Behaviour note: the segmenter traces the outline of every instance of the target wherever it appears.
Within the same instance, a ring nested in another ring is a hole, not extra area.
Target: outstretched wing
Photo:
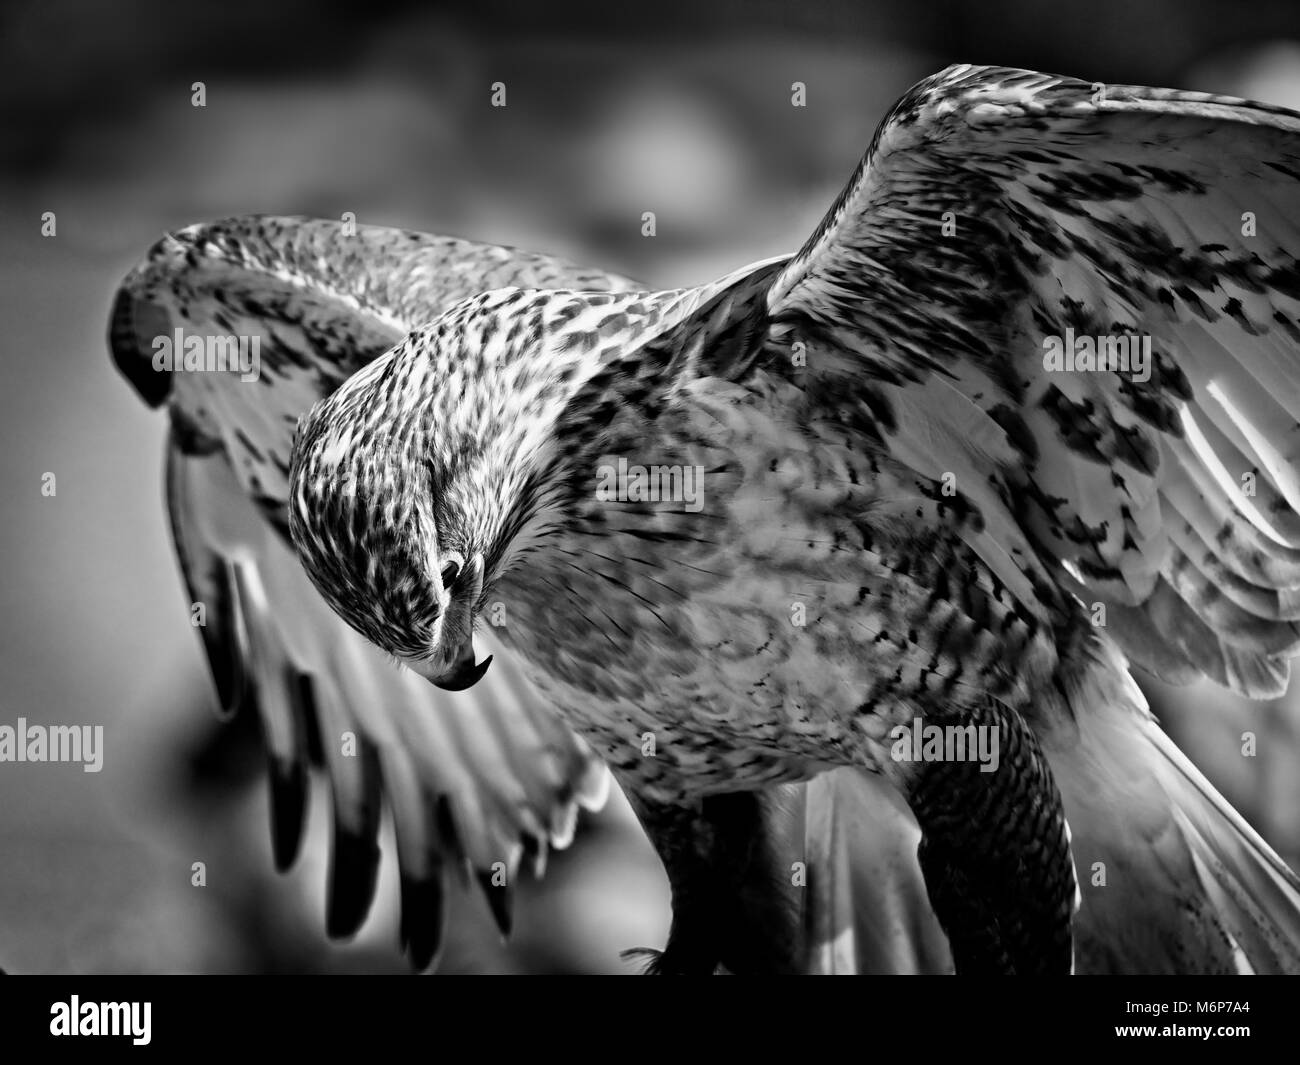
[[[543,256],[449,238],[295,218],[243,218],[187,228],[163,238],[124,280],[113,307],[109,341],[117,365],[151,406],[166,404],[173,425],[168,447],[167,492],[173,537],[191,599],[207,610],[202,635],[223,711],[254,710],[261,720],[270,758],[272,833],[276,865],[287,869],[297,855],[306,814],[308,765],[323,762],[332,785],[335,824],[326,927],[335,937],[353,934],[364,921],[373,895],[379,858],[377,838],[384,798],[393,812],[401,871],[403,945],[418,968],[430,965],[439,945],[447,869],[477,872],[499,925],[509,924],[509,888],[492,887],[491,873],[505,863],[510,884],[525,854],[540,868],[549,846],[564,847],[572,836],[577,809],[602,805],[608,773],[587,746],[548,710],[505,656],[472,692],[445,694],[388,660],[332,613],[307,580],[287,539],[286,495],[290,452],[297,419],[347,377],[465,296],[507,285],[625,291],[631,283]]]
[[[1097,85],[1030,72],[956,67],[918,85],[894,109],[823,225],[768,289],[769,339],[779,353],[799,351],[807,367],[793,377],[824,419],[846,418],[876,438],[872,445],[917,474],[916,506],[946,483],[977,508],[983,523],[965,532],[969,545],[1015,599],[1041,619],[1054,587],[1106,608],[1105,628],[1134,662],[1174,682],[1205,675],[1239,693],[1259,698],[1284,692],[1300,630],[1300,241],[1300,116],[1256,104],[1169,90]],[[1159,733],[1136,692],[1074,652],[1068,656],[1082,687],[1065,686],[1081,732],[1074,742],[1044,737],[1073,831],[1076,860],[1123,870],[1121,887],[1088,893],[1077,927],[1080,964],[1086,969],[1295,969],[1300,882]],[[871,413],[861,419],[838,400],[859,397]],[[765,369],[791,365],[768,352]]]
[[[1300,265],[1300,116],[1278,108],[1197,93],[1097,84],[1030,72],[961,66],[919,83],[893,110],[822,226],[770,287],[767,304],[777,347],[805,344],[809,378],[829,395],[848,384],[871,399],[887,449],[926,477],[952,480],[998,529],[972,546],[1011,588],[1036,578],[1036,557],[1086,603],[1107,603],[1107,628],[1135,662],[1175,682],[1205,674],[1234,691],[1257,697],[1281,694],[1300,635]],[[1129,373],[1089,371],[1082,339]]]
[[[1283,691],[1300,628],[1300,117],[1272,107],[1197,94],[1087,83],[1024,71],[955,67],[917,85],[888,116],[839,200],[801,251],[782,266],[757,268],[695,293],[684,318],[656,322],[573,398],[560,427],[586,453],[673,452],[684,425],[700,439],[744,443],[745,475],[806,500],[809,512],[870,510],[873,530],[911,540],[949,522],[976,557],[932,559],[925,572],[893,573],[884,582],[891,599],[910,595],[1011,638],[1038,633],[1035,651],[973,641],[959,662],[919,631],[893,632],[911,674],[949,682],[1008,660],[1018,675],[1065,660],[1062,694],[1081,719],[1078,734],[1042,737],[1066,800],[1077,855],[1114,857],[1127,886],[1083,907],[1083,965],[1095,968],[1230,968],[1242,958],[1262,971],[1294,967],[1300,882],[1205,782],[1180,766],[1109,649],[1057,647],[1051,635],[1069,594],[1106,607],[1106,630],[1134,662],[1175,682],[1205,676],[1254,698]],[[1119,357],[1110,340],[1126,339],[1124,374],[1053,361],[1053,351],[1082,336]],[[775,559],[785,545],[763,509],[740,519]],[[782,457],[816,451],[826,476],[818,481]],[[744,463],[719,460],[707,466],[722,491]],[[791,550],[836,550],[801,529]],[[689,520],[675,511],[655,511],[662,523]]]

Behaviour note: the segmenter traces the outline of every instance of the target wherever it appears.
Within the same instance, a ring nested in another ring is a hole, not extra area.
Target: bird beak
[[[493,659],[492,654],[480,663],[475,663],[472,642],[467,640],[455,662],[449,670],[437,677],[429,676],[428,679],[436,686],[447,691],[464,691],[475,685],[485,674]]]
[[[481,663],[475,663],[472,634],[473,630],[472,610],[482,593],[484,574],[483,555],[475,554],[465,564],[462,593],[456,602],[451,604],[442,629],[444,637],[452,646],[448,648],[450,663],[442,673],[423,672],[427,679],[436,686],[446,691],[463,691],[473,686],[483,677],[492,661],[491,654]]]

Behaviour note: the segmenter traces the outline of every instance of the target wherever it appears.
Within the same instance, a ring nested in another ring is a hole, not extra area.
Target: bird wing
[[[260,718],[269,753],[273,851],[278,867],[287,868],[297,856],[306,815],[308,765],[320,761],[331,781],[334,817],[327,925],[332,936],[349,936],[362,925],[373,897],[379,858],[378,835],[383,799],[392,810],[401,872],[403,945],[418,968],[430,965],[440,943],[447,870],[477,874],[502,931],[509,923],[509,887],[525,854],[540,871],[548,846],[564,847],[572,837],[578,807],[599,808],[607,791],[607,772],[591,750],[558,719],[505,657],[472,692],[445,694],[385,657],[334,615],[308,582],[287,539],[286,501],[290,451],[298,418],[355,371],[401,341],[411,329],[473,293],[508,285],[623,291],[632,283],[544,256],[443,237],[297,218],[241,218],[187,228],[163,238],[123,281],[112,310],[109,341],[116,364],[150,406],[166,405],[171,419],[167,464],[167,497],[174,542],[192,603],[203,605],[200,630],[223,712],[254,711]],[[196,337],[194,359],[239,349],[212,347],[212,337],[245,338],[246,359],[233,368],[171,369]]]
[[[1300,610],[1300,116],[1264,105],[1194,93],[1090,83],[1026,71],[959,66],[920,83],[892,110],[825,221],[795,257],[696,291],[682,319],[661,319],[573,398],[560,432],[587,449],[672,451],[649,427],[675,405],[704,413],[724,440],[769,446],[773,476],[783,476],[777,432],[802,449],[818,448],[843,471],[837,482],[797,484],[812,508],[850,505],[872,483],[877,528],[896,506],[901,539],[951,522],[981,564],[982,614],[1011,595],[1006,624],[1049,633],[1065,592],[1078,597],[1133,662],[1173,682],[1204,676],[1252,698],[1285,690]],[[1123,883],[1101,892],[1088,883],[1080,918],[1084,968],[1293,969],[1300,961],[1300,881],[1162,736],[1105,640],[1089,648],[1037,648],[1036,662],[1068,661],[1065,701],[1081,723],[1073,737],[1036,720],[1065,801],[1080,869],[1124,869]],[[1150,377],[1053,363],[1053,344],[1084,338],[1150,338]],[[939,560],[930,573],[891,577],[893,593],[965,602],[974,566]],[[853,910],[832,897],[820,903],[840,930]],[[772,532],[757,512],[737,524],[756,538]],[[718,462],[713,484],[737,475],[738,463]],[[753,468],[770,468],[763,447],[750,447]],[[922,669],[950,668],[923,647]]]
[[[827,415],[836,396],[857,395],[869,406],[882,450],[935,485],[948,478],[984,519],[969,544],[1019,601],[1033,609],[1053,584],[1075,594],[1133,662],[1173,682],[1204,676],[1256,699],[1283,693],[1300,639],[1300,265],[1300,115],[1264,105],[1187,92],[1097,84],[1023,71],[954,66],[917,86],[893,110],[824,223],[768,289],[769,337],[782,352],[804,344],[804,389]],[[1116,660],[1098,669],[1083,664],[1104,645],[1072,662],[1066,697],[1081,730],[1072,740],[1048,731],[1042,738],[1066,802],[1077,865],[1088,876],[1078,920],[1079,964],[1085,969],[1294,971],[1300,963],[1300,881],[1159,731]],[[1080,337],[1150,339],[1150,378],[1053,362],[1050,355]],[[1121,871],[1110,888],[1098,888],[1097,869]]]
[[[1039,582],[1038,558],[1087,604],[1105,604],[1106,627],[1134,662],[1174,682],[1204,674],[1236,692],[1262,698],[1285,691],[1289,658],[1300,646],[1300,358],[1300,116],[1278,108],[1205,94],[1085,82],[1026,71],[955,66],[917,85],[890,113],[839,200],[767,292],[771,339],[781,348],[805,345],[808,375],[827,396],[848,385],[867,396],[889,452],[935,482],[952,475],[957,491],[980,507],[990,533],[971,545],[1013,591]],[[1150,379],[1049,365],[1054,340],[1150,337]]]

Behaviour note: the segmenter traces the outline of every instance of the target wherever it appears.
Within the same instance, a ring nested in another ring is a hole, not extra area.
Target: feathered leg
[[[976,759],[906,763],[904,792],[923,832],[918,854],[931,903],[948,938],[957,973],[1068,974],[1072,967],[1071,921],[1077,898],[1076,880],[1061,797],[1037,740],[1018,713],[991,699],[971,714],[962,714],[959,724],[995,729],[998,760],[991,773]]]
[[[799,918],[788,880],[783,883],[777,873],[782,866],[769,825],[773,799],[761,793],[733,793],[676,804],[651,803],[633,797],[634,809],[664,864],[671,885],[673,916],[668,941],[663,951],[635,950],[626,955],[650,955],[647,974],[713,974],[721,967],[732,973],[790,973],[802,970]]]

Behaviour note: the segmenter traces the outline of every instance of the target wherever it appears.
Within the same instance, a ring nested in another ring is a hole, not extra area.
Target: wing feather
[[[955,66],[917,86],[896,106],[823,225],[773,282],[767,298],[776,342],[808,344],[810,365],[829,351],[855,351],[854,372],[890,385],[899,410],[925,405],[932,379],[951,381],[1020,450],[1015,459],[931,450],[928,465],[950,470],[975,455],[978,467],[960,488],[987,496],[989,479],[1016,504],[1015,517],[1042,558],[1076,576],[1081,599],[1137,610],[1155,631],[1120,636],[1135,661],[1188,664],[1247,695],[1273,694],[1289,673],[1285,659],[1298,649],[1288,606],[1300,585],[1300,357],[1300,115],[1264,105],[1195,93],[1083,82],[1025,71]],[[1061,372],[1044,358],[1051,340],[1149,338],[1153,367],[1148,381],[1107,371]],[[899,457],[935,443],[923,419],[907,416],[890,428],[886,442]],[[1234,594],[1220,592],[1210,574],[1235,573]]]
[[[310,765],[320,763],[330,779],[334,827],[327,896],[327,931],[334,937],[352,936],[366,919],[376,888],[382,808],[386,800],[395,824],[402,897],[401,943],[418,968],[432,964],[441,945],[447,869],[477,872],[498,925],[509,928],[509,892],[491,885],[502,862],[512,883],[525,853],[540,872],[548,848],[569,844],[579,808],[598,809],[607,794],[607,771],[591,750],[556,717],[504,656],[475,690],[451,696],[390,661],[337,618],[310,585],[285,537],[288,458],[298,418],[348,377],[463,297],[509,284],[622,291],[631,283],[541,256],[445,238],[303,219],[247,218],[192,227],[164,238],[122,283],[110,319],[110,346],[119,367],[151,406],[166,404],[172,422],[166,477],[173,538],[191,600],[207,610],[201,634],[223,713],[256,712],[268,747],[273,852],[279,869],[293,864],[304,836]],[[256,338],[260,361],[251,380],[229,371],[173,372],[155,369],[156,338],[174,338],[178,329],[205,342],[216,335]]]

